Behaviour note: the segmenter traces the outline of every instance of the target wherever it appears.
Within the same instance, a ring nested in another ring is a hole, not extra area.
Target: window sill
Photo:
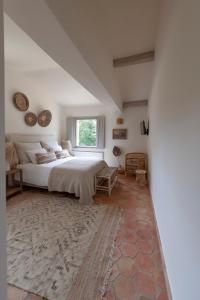
[[[75,147],[71,150],[73,151],[80,152],[104,152],[105,149],[101,149],[94,147],[87,147],[89,148],[85,147],[87,148],[83,147]]]

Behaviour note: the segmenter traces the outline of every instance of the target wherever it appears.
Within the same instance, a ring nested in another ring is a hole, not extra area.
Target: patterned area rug
[[[120,209],[114,206],[104,205],[80,206],[77,200],[51,194],[30,192],[26,192],[21,195],[19,195],[8,201],[7,210],[8,236],[8,283],[12,284],[18,287],[44,297],[50,300],[97,300],[102,298],[102,292],[108,276],[111,259],[112,246],[116,233],[120,218]]]

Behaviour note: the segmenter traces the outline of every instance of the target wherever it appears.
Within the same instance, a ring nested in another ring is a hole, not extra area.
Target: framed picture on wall
[[[118,129],[113,129],[113,139],[127,139],[127,129],[122,129],[116,128]]]

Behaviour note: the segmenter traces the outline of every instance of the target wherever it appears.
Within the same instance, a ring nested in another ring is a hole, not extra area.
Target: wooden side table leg
[[[110,198],[111,192],[111,178],[109,176],[108,183],[108,194]]]
[[[138,182],[138,176],[136,172],[136,182]]]
[[[21,193],[23,190],[23,173],[21,169],[20,170],[20,183]]]
[[[97,186],[96,182],[97,180],[95,175],[94,186],[95,184],[95,195],[97,191],[96,188],[96,184]]]

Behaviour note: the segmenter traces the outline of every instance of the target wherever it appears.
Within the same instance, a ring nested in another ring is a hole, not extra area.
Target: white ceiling
[[[5,46],[5,62],[8,67],[25,73],[32,79],[38,90],[41,89],[46,89],[54,100],[64,106],[100,105],[100,102],[90,93],[75,80],[56,63],[24,32],[5,14],[4,22]]]
[[[102,17],[106,30],[108,45],[113,58],[117,58],[124,57],[155,49],[157,30],[157,26],[161,0],[97,0],[101,5],[103,15]],[[120,91],[121,99],[123,101],[131,101],[148,99],[150,95],[152,83],[154,62],[146,63],[115,68],[114,71],[117,78]]]
[[[106,30],[108,41],[112,55],[115,58],[127,56],[146,51],[154,49],[156,40],[157,26],[159,11],[161,0],[100,0],[99,2],[101,5],[103,12],[103,20]]]
[[[7,16],[5,16],[5,59],[7,65],[25,73],[31,78],[38,89],[42,89],[48,91],[55,100],[62,105],[69,106],[97,105],[101,103],[90,93],[75,80],[54,61],[27,35]],[[102,28],[108,44],[104,46],[109,48],[113,58],[123,57],[150,50],[155,48],[157,28],[157,24],[160,0],[97,0],[96,4],[100,5],[99,10],[99,14],[101,14]],[[142,64],[113,69],[117,78],[122,101],[128,101],[144,99],[148,99],[150,93],[153,74],[153,63]]]
[[[150,94],[152,85],[153,73],[154,64],[153,62],[149,62],[147,63],[139,64],[120,68],[116,68],[115,73],[116,71],[116,77],[117,77],[120,90],[121,98],[123,102],[126,102],[138,100],[144,100],[148,99]]]

